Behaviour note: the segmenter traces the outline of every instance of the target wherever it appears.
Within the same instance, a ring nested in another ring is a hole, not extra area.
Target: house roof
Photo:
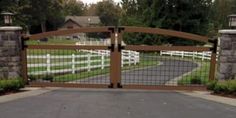
[[[97,16],[66,16],[65,21],[66,22],[69,20],[71,20],[78,24],[79,25],[85,27],[83,26],[93,25],[101,24],[99,23],[101,22],[99,17]]]

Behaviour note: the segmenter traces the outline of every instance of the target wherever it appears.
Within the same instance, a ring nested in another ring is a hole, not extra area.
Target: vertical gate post
[[[215,80],[215,78],[216,72],[215,74],[216,67],[217,49],[218,40],[216,39],[208,41],[212,43],[213,43],[213,47],[211,48],[212,54],[211,53],[210,67],[209,79],[211,80]]]
[[[218,71],[217,75],[219,80],[234,79],[236,79],[236,30],[230,29],[232,30],[220,30],[219,33],[221,34],[220,39],[220,48],[218,64]]]
[[[0,79],[10,79],[19,78],[19,77],[23,78],[22,70],[21,57],[21,32],[22,28],[20,27],[8,26],[4,26],[6,27],[0,27]]]
[[[110,77],[111,83],[109,87],[110,88],[116,88],[116,78],[117,80],[116,75],[117,70],[116,65],[117,60],[116,60],[115,45],[115,39],[116,41],[115,36],[115,29],[113,28],[108,29],[112,32],[110,32],[111,38],[110,44],[109,48],[111,52],[110,53],[111,58],[110,59]]]

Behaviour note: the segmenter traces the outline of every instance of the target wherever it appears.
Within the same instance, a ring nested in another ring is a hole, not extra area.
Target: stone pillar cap
[[[4,27],[0,27],[0,31],[13,31],[22,30],[22,27],[18,26],[2,26]]]
[[[236,34],[236,29],[227,29],[223,30],[219,30],[219,33],[224,34]]]

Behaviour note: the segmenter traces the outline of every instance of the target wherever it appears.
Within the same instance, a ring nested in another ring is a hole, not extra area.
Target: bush
[[[217,81],[211,81],[207,83],[207,89],[210,90],[214,90],[215,86],[217,83]]]
[[[229,80],[228,83],[228,93],[231,94],[232,94],[236,95],[236,80]]]
[[[194,76],[194,77],[190,79],[190,84],[202,84],[202,82],[201,77],[197,76]]]
[[[30,81],[35,81],[37,77],[33,75],[29,75],[29,77],[28,77]]]
[[[13,91],[18,91],[19,89],[24,87],[24,81],[21,79],[10,79],[6,80],[0,80],[0,93],[3,93]]]
[[[44,80],[48,81],[53,82],[53,78],[55,78],[51,75],[45,75],[47,76],[43,76],[42,79],[43,80]]]
[[[214,93],[221,94],[231,94],[236,95],[236,80],[227,80],[225,81],[213,81],[208,83],[207,86],[208,90],[212,90]]]
[[[214,88],[214,92],[216,93],[220,93],[218,94],[223,93],[227,93],[228,89],[227,84],[226,82],[220,82],[216,83],[216,84]]]

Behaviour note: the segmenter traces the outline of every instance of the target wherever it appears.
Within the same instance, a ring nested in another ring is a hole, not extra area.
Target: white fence
[[[110,66],[109,62],[110,58],[110,51],[104,50],[90,51],[92,50],[81,50],[88,53],[76,55],[75,54],[69,55],[52,55],[48,54],[44,55],[31,55],[27,56],[28,61],[29,60],[44,60],[43,63],[40,61],[42,63],[33,63],[27,64],[27,66],[30,70],[30,68],[34,68],[35,71],[31,72],[29,70],[28,74],[31,75],[53,74],[64,73],[70,73],[74,74],[76,71],[85,70],[90,71],[93,69],[103,69],[106,67]],[[140,60],[139,53],[134,51],[133,51],[126,50],[122,51],[122,66],[127,65],[136,65]],[[53,60],[67,60],[67,61],[60,62],[62,61],[57,62]],[[61,65],[62,69],[53,69],[53,67],[60,67]],[[39,68],[44,68],[44,70],[42,71],[36,69]],[[77,65],[81,65],[78,68]],[[80,60],[81,61],[76,61],[76,60]],[[68,67],[64,66],[69,66],[69,69]]]
[[[180,51],[161,51],[160,53],[161,57],[162,55],[175,56],[179,56],[183,58],[186,57],[191,57],[193,59],[209,60],[211,59],[211,53],[210,51],[200,52],[194,52]]]

